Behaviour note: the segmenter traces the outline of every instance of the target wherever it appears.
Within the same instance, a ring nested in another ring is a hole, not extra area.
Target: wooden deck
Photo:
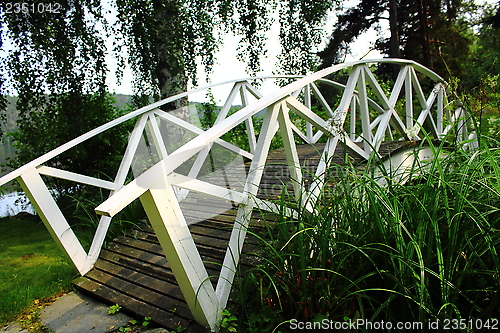
[[[94,268],[83,277],[76,279],[74,285],[79,289],[109,304],[118,304],[122,306],[123,311],[138,317],[151,317],[153,322],[170,330],[174,330],[180,326],[187,328],[184,332],[209,332],[206,328],[199,326],[192,318],[191,314],[154,232],[146,222],[124,236],[118,237],[103,250]],[[215,285],[225,253],[236,211],[236,207],[230,202],[204,196],[192,193],[180,204],[193,236],[193,237],[211,280]],[[270,153],[258,196],[262,198],[274,197],[281,193],[282,185],[290,182],[284,150],[280,148]],[[298,146],[298,152],[301,162],[307,170],[313,170],[317,166],[324,144]],[[236,186],[242,175],[240,166],[239,172],[225,172],[224,174],[212,175],[211,182],[226,186]],[[240,264],[240,268],[250,267],[255,259],[250,253],[256,249],[255,242],[251,239],[247,239]],[[384,143],[381,150],[383,155],[412,146],[411,142]],[[338,145],[334,163],[342,164],[344,160],[342,145]],[[261,217],[258,212],[254,212],[250,228],[260,228],[259,223]],[[360,163],[360,159],[354,159],[353,163]]]

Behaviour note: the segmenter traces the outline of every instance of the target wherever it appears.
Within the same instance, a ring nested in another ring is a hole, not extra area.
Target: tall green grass
[[[433,147],[435,159],[424,167],[416,165],[410,173],[409,180],[403,185],[391,180],[393,176],[390,172],[383,175],[389,179],[387,187],[379,186],[371,168],[360,171],[349,165],[335,165],[337,175],[332,181],[334,185],[323,190],[311,211],[307,211],[298,201],[282,196],[280,205],[295,208],[297,218],[287,218],[283,212],[267,224],[266,232],[254,235],[260,240],[261,249],[257,254],[261,260],[259,265],[239,277],[237,285],[236,309],[232,312],[240,314],[241,331],[257,332],[264,331],[288,331],[286,321],[293,319],[301,321],[317,321],[327,318],[334,321],[356,320],[406,322],[454,319],[481,319],[500,318],[500,149],[484,146],[476,151],[454,150],[441,155],[443,147]],[[248,295],[260,295],[252,301],[248,301]]]

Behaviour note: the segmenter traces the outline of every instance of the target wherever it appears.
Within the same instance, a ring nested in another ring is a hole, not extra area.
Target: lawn
[[[68,291],[71,287],[71,282],[77,273],[56,245],[40,219],[35,216],[7,217],[0,219],[0,325],[15,319],[23,309],[37,301],[53,295],[62,291]]]

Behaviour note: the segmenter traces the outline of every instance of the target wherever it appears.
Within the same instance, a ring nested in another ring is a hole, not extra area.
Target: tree
[[[280,15],[280,42],[283,48],[280,62],[282,71],[288,73],[303,73],[314,68],[319,63],[312,47],[321,41],[321,26],[328,12],[335,2],[331,0],[314,1],[310,0],[297,1],[242,0],[233,1],[221,0],[169,0],[139,1],[117,0],[118,22],[116,34],[120,36],[119,50],[128,49],[128,58],[121,58],[121,66],[128,60],[136,76],[135,83],[136,92],[141,96],[152,96],[162,98],[185,91],[189,80],[195,85],[197,72],[196,57],[200,57],[206,71],[210,73],[215,60],[214,53],[219,49],[222,34],[231,32],[241,37],[238,48],[239,58],[247,63],[247,73],[254,74],[260,70],[260,57],[265,56],[266,40],[265,34],[270,28],[273,21],[273,13],[277,11]],[[170,109],[177,108],[183,105],[170,105]]]
[[[369,29],[378,24],[387,9],[387,1],[369,0],[362,0],[357,7],[350,8],[343,14],[336,15],[338,20],[334,27],[328,43],[324,50],[318,54],[322,60],[322,67],[326,68],[334,64],[344,62],[345,55],[350,51],[350,45],[356,38]]]
[[[13,45],[2,62],[2,66],[9,75],[7,85],[3,85],[0,92],[5,95],[8,88],[18,95],[19,131],[13,135],[18,151],[17,166],[21,165],[116,116],[116,111],[111,106],[105,82],[107,71],[104,59],[106,52],[104,40],[112,35],[118,36],[117,51],[126,51],[127,55],[119,56],[120,66],[130,63],[135,76],[135,102],[137,106],[185,91],[189,80],[196,85],[197,58],[201,58],[201,62],[209,73],[214,63],[214,53],[219,48],[223,34],[231,32],[240,36],[239,57],[247,62],[247,72],[254,74],[259,71],[261,57],[265,55],[265,33],[270,29],[275,10],[280,13],[281,32],[280,39],[283,48],[281,69],[288,73],[306,72],[317,64],[317,58],[311,44],[319,43],[322,23],[334,0],[271,1],[267,0],[144,0],[140,1],[116,0],[117,20],[108,22],[103,15],[103,7],[100,0],[70,0],[40,6],[4,5],[0,18],[1,25]],[[118,149],[112,145],[98,145],[94,151],[75,151],[51,162],[58,166],[89,174],[102,167],[102,160]],[[166,111],[186,106],[182,100],[175,105],[166,105]],[[117,137],[104,142],[119,142]]]
[[[495,6],[489,6],[484,10],[479,31],[471,46],[471,50],[472,54],[470,64],[467,68],[467,74],[463,82],[467,89],[472,89],[480,85],[481,78],[488,75],[493,77],[500,73],[500,52],[498,48],[500,41],[500,7],[498,4]]]
[[[490,6],[486,7],[482,15],[480,28],[471,45],[471,56],[469,64],[466,69],[466,73],[461,81],[461,88],[462,97],[470,109],[476,116],[480,130],[486,135],[498,138],[498,124],[500,124],[499,118],[490,117],[500,109],[500,92],[499,88],[500,74],[500,62],[499,64],[500,53],[498,46],[500,42],[500,5],[495,6]]]
[[[104,42],[97,25],[103,19],[99,2],[91,0],[84,1],[62,2],[56,7],[37,6],[24,8],[4,7],[0,19],[1,24],[12,44],[12,49],[6,51],[8,56],[2,59],[2,65],[9,73],[8,86],[4,85],[2,93],[5,94],[7,88],[18,94],[17,109],[19,113],[18,131],[11,134],[17,153],[16,159],[11,163],[11,167],[17,167],[116,117],[118,112],[113,106],[105,87],[106,71]],[[106,134],[87,143],[85,148],[78,147],[51,160],[48,165],[62,167],[72,171],[90,175],[111,170],[118,156],[113,155],[124,139],[119,132]],[[55,180],[52,185],[62,193],[70,189]]]
[[[374,47],[390,57],[400,57],[415,60],[443,75],[451,74],[455,76],[463,76],[464,66],[468,59],[468,50],[471,23],[466,16],[475,12],[477,8],[471,0],[451,0],[447,1],[433,0],[386,0],[382,1],[362,0],[357,7],[350,8],[343,14],[339,15],[328,45],[319,55],[323,60],[322,67],[326,67],[341,60],[349,50],[348,45],[362,33],[373,27],[380,28],[381,20],[388,20],[390,27],[390,38],[379,38]]]

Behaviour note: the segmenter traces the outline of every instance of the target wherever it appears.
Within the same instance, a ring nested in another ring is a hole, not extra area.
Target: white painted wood
[[[322,131],[318,130],[314,135],[312,139],[312,144],[317,143],[318,140],[322,137],[324,133]]]
[[[256,145],[256,138],[255,131],[252,118],[248,118],[245,122],[247,133],[250,151],[250,153],[254,154],[255,153]]]
[[[410,67],[411,66],[407,65],[405,66],[401,66],[401,68],[399,72],[392,90],[391,93],[389,100],[389,104],[391,108],[395,108],[396,103],[399,99],[399,96],[401,92],[403,86],[408,77],[408,72]]]
[[[262,200],[256,197],[252,197],[248,200],[252,200],[255,207],[259,209],[264,211],[268,211],[277,214],[282,214],[287,217],[295,218],[299,217],[297,211],[288,207],[283,207],[272,202],[267,200]]]
[[[365,72],[366,71],[362,70],[364,65],[360,65],[360,73],[358,78],[358,82],[359,106],[359,110],[361,121],[363,137],[363,143],[365,152],[371,153],[372,149],[371,145],[372,139],[372,133],[370,127],[368,100],[367,92],[366,87]]]
[[[464,109],[462,107],[458,107],[459,113],[457,121],[457,137],[459,141],[460,142],[465,141],[466,137],[466,126]]]
[[[237,79],[209,85],[176,95],[143,107],[102,125],[76,138],[40,157],[35,159],[23,166],[0,178],[0,185],[3,185],[20,176],[22,173],[40,165],[85,141],[101,133],[122,123],[139,116],[152,110],[158,109],[161,106],[171,102],[214,87],[241,81],[246,79]],[[277,78],[281,76],[263,76],[261,77],[248,77],[249,80]]]
[[[260,78],[224,82],[233,85],[214,126],[206,131],[158,109],[162,105],[221,84],[212,85],[174,96],[140,109],[106,124],[77,138],[1,178],[0,185],[18,177],[30,194],[36,208],[46,215],[47,228],[57,227],[51,232],[80,271],[84,272],[91,267],[98,255],[112,216],[139,197],[154,221],[154,226],[164,250],[176,264],[175,278],[182,280],[181,288],[189,299],[188,303],[198,321],[215,329],[220,318],[219,310],[226,304],[245,237],[249,216],[254,206],[276,211],[277,206],[256,198],[271,140],[279,126],[289,164],[298,168],[291,168],[292,178],[301,178],[293,132],[306,142],[316,142],[323,134],[329,137],[316,172],[317,178],[310,188],[306,204],[308,209],[312,208],[324,183],[324,175],[339,140],[345,141],[346,145],[365,158],[369,158],[372,144],[377,152],[386,132],[390,133],[391,128],[401,132],[406,139],[413,136],[394,110],[404,85],[408,103],[406,122],[413,117],[412,95],[416,95],[423,110],[411,131],[418,134],[417,126],[429,121],[437,136],[450,132],[452,125],[443,128],[444,113],[450,108],[445,104],[444,81],[433,72],[411,61],[390,59],[360,61],[333,66],[306,77],[286,76],[297,80],[279,90],[264,96],[247,81]],[[195,247],[173,191],[173,186],[188,191],[192,190],[237,202],[240,206],[216,290],[212,288]],[[61,233],[60,227],[66,222],[57,207],[52,214],[52,208],[55,204],[37,172],[111,190],[113,195],[95,209],[103,215],[88,255],[72,246],[71,230]],[[114,183],[62,170],[41,166],[43,163],[94,136],[138,116]],[[242,193],[194,179],[198,173],[195,167],[187,178],[172,172],[197,153],[202,164],[214,142],[252,160],[252,166]],[[123,186],[146,123],[161,160],[127,185]],[[157,121],[157,117],[197,134],[195,138],[170,154],[166,150]],[[400,64],[401,68],[389,99],[367,65],[372,62]],[[241,123],[246,123],[250,146],[249,153],[219,138]],[[321,82],[344,90],[339,106],[334,113],[314,82]],[[459,123],[458,136],[463,138],[475,136],[466,132],[465,110],[457,109],[450,121]],[[345,86],[324,78],[328,74],[347,68],[352,70]],[[327,122],[311,111],[311,92],[332,117]],[[429,97],[425,99],[416,71],[438,84]],[[255,138],[252,117],[263,109],[268,109],[259,138]],[[290,121],[287,108],[295,112],[307,122],[305,135]],[[227,115],[239,92],[244,108],[230,116]],[[344,124],[349,107],[351,108],[351,133],[345,133]],[[355,125],[355,116],[359,113],[362,121],[361,135]],[[372,89],[378,101],[368,98],[367,85]],[[364,150],[358,147],[354,141],[367,139]],[[437,98],[437,118],[430,113]],[[380,113],[374,120],[370,120],[370,110]],[[300,103],[296,98],[302,91],[305,103]],[[299,181],[294,187],[296,195],[305,190],[298,187]],[[247,93],[258,99],[250,104]]]
[[[303,91],[303,87],[300,88],[292,92],[290,95],[296,98],[298,98],[302,92]]]
[[[356,85],[358,81],[358,77],[360,76],[361,68],[360,66],[353,66],[351,74],[350,74],[346,85],[343,93],[341,101],[338,107],[334,113],[333,119],[336,126],[342,126],[344,122],[345,116],[347,112],[353,98]]]
[[[115,190],[117,186],[112,182],[103,180],[96,178],[83,175],[55,168],[45,166],[41,166],[37,168],[38,173],[44,175],[62,179],[72,181],[83,184],[89,185],[106,189],[111,190]]]
[[[250,118],[246,119],[245,123],[249,145],[250,153],[254,154],[255,153],[256,143],[256,139],[254,127],[252,117],[248,117]],[[243,106],[245,107],[250,104],[249,103],[246,86],[242,86],[240,90],[240,94]]]
[[[267,158],[271,141],[275,134],[278,128],[278,124],[277,120],[279,111],[280,104],[278,102],[269,108],[265,116],[260,134],[258,139],[255,157],[251,164],[249,173],[245,184],[244,193],[248,193],[248,201],[239,207],[225,256],[216,289],[216,293],[222,309],[226,306],[239,259],[246,235],[249,219],[255,202],[251,199],[256,196],[262,176],[264,168],[263,167]]]
[[[351,101],[351,106],[350,111],[351,115],[350,120],[350,132],[349,134],[351,139],[354,140],[356,139],[356,125],[357,105],[357,101],[358,97],[356,95]]]
[[[439,94],[439,88],[440,87],[436,86],[431,93],[426,101],[427,109],[423,109],[418,118],[416,122],[414,131],[417,135],[419,133],[425,121],[427,121],[432,124],[433,124],[433,133],[437,138],[438,136],[438,131],[435,123],[432,117],[431,113],[431,109],[435,101]]]
[[[98,206],[95,210],[97,214],[112,217],[128,205],[138,198],[150,188],[152,188],[157,182],[159,177],[166,175],[173,171],[174,168],[168,168],[165,161],[168,157],[162,160],[146,171],[115,193],[109,198]],[[186,158],[191,155],[186,153]]]
[[[105,216],[101,216],[99,222],[98,226],[94,235],[87,257],[87,264],[92,268],[98,258],[102,248],[109,226],[111,222],[111,217]]]
[[[56,243],[82,276],[86,273],[93,267],[87,262],[87,254],[66,220],[36,169],[32,169],[24,172],[18,179],[21,186],[35,208],[42,221]]]
[[[303,90],[304,94],[304,105],[309,109],[312,111],[311,96],[311,91],[310,86],[309,84],[305,86]],[[313,131],[312,124],[308,122],[306,122],[306,134],[308,141],[308,143],[313,143]]]
[[[293,132],[290,125],[291,123],[288,112],[288,108],[282,102],[280,105],[280,110],[278,116],[278,121],[280,129],[280,134],[282,138],[283,143],[291,180],[292,185],[294,190],[294,194],[297,198],[301,197],[305,198],[306,195],[302,196],[302,172],[298,155],[294,139]]]
[[[196,134],[202,134],[206,132],[197,127],[161,110],[155,110],[155,114],[159,117],[167,121],[174,123],[179,126]],[[247,158],[252,159],[254,154],[245,151],[238,147],[218,138],[214,142],[235,153]]]
[[[295,133],[302,139],[304,143],[307,143],[307,138],[305,134],[297,128],[295,124],[291,123],[290,126]]]
[[[430,115],[427,119],[428,123],[430,123],[431,129],[431,133],[429,134],[437,138],[438,136],[437,132],[438,133],[436,124],[434,120]]]
[[[196,178],[201,170],[203,166],[203,165],[210,153],[210,151],[213,145],[211,142],[207,147],[203,148],[199,153],[188,174],[188,177],[192,178]],[[187,189],[180,189],[180,190],[176,192],[178,200],[181,201],[185,199],[189,195],[190,191]]]
[[[294,97],[291,96],[286,99],[287,106],[301,117],[313,125],[319,130],[323,131],[326,135],[331,135],[330,125],[325,121],[314,113],[308,108]],[[309,138],[308,139],[309,142]]]
[[[114,187],[109,194],[109,198],[113,195],[114,191],[122,187],[125,181],[130,168],[148,119],[151,114],[153,113],[149,112],[148,113],[141,115],[137,120],[128,141],[126,150],[122,159],[115,178]],[[101,216],[87,256],[88,264],[92,267],[97,260],[103,245],[112,218],[108,216]]]
[[[240,93],[240,96],[243,106],[247,106],[247,101],[245,93],[245,83],[239,82],[234,85],[230,94],[221,110],[218,115],[214,125],[220,122],[225,119],[231,107],[238,92]],[[201,150],[196,159],[188,175],[188,176],[192,178],[196,178],[210,153],[213,143],[209,143],[205,148]],[[249,126],[252,134],[255,135],[253,129],[253,123],[251,123],[251,118],[246,120],[247,128],[247,133],[249,133]],[[225,145],[225,147],[230,147],[232,151],[244,152],[244,150],[230,144]],[[249,134],[250,152],[253,157],[255,146],[252,146],[252,141]],[[181,194],[184,199],[188,195],[189,191],[182,191]],[[204,131],[199,130],[195,130],[195,133],[201,134]],[[250,120],[251,125],[247,124]],[[216,141],[223,141],[220,139]],[[176,119],[171,119],[174,121]]]
[[[396,153],[389,158],[381,165],[376,167],[374,174],[374,178],[381,187],[386,187],[388,183],[388,179],[384,176],[387,172],[390,176],[389,178],[392,182],[396,181],[400,184],[404,184],[408,181],[410,176],[420,174],[429,169],[430,164],[428,163],[434,156],[435,152],[430,147],[420,147],[415,150],[404,151]]]
[[[160,158],[161,159],[162,159],[168,156],[168,153],[165,146],[164,142],[164,138],[163,138],[158,125],[158,121],[154,113],[149,113],[148,120],[148,127],[152,135],[153,142],[158,154],[159,154]]]
[[[267,76],[233,80],[220,83],[213,84],[173,96],[144,107],[107,123],[87,133],[78,137],[29,163],[22,167],[0,178],[0,186],[20,176],[24,171],[29,170],[42,164],[54,157],[88,139],[124,122],[134,118],[147,112],[158,108],[163,105],[213,87],[238,82],[245,80],[254,80],[285,77],[296,78],[296,76]],[[245,117],[247,112],[257,112],[310,83],[322,78],[327,75],[343,69],[355,67],[360,64],[371,63],[396,63],[402,65],[411,65],[417,71],[437,82],[444,82],[442,78],[430,70],[410,60],[385,58],[376,60],[369,59],[336,65],[322,70],[308,76],[300,79],[264,97],[259,101],[252,105],[257,109],[251,111],[247,109],[239,114],[240,117]],[[346,87],[347,95],[352,96],[352,92],[353,86],[349,86],[349,81]],[[341,101],[340,110],[347,110],[345,107],[350,101]],[[353,82],[358,80],[355,74]],[[221,125],[221,129],[226,127]],[[228,121],[225,125],[230,123]]]
[[[334,154],[339,140],[339,136],[333,136],[335,137],[330,137],[327,141],[321,157],[315,174],[315,178],[311,184],[306,198],[304,199],[305,206],[308,211],[312,211],[315,204],[324,185],[325,178],[327,169],[331,162],[331,158]]]
[[[384,138],[385,133],[389,125],[390,118],[393,113],[390,109],[387,112],[380,116],[380,123],[377,129],[376,133],[373,138],[372,145],[374,147],[374,151],[378,153],[379,148]]]
[[[37,168],[39,174],[55,177],[102,188],[114,191],[117,186],[116,184],[111,182],[66,171],[54,168],[43,166]],[[101,216],[98,226],[94,235],[92,243],[87,256],[87,264],[91,267],[98,258],[100,252],[111,220],[109,217]]]
[[[245,195],[234,190],[229,189],[206,182],[189,177],[176,173],[171,173],[168,177],[169,183],[175,186],[192,191],[194,191],[227,200],[230,200],[237,203],[242,203],[246,201],[246,195]]]
[[[397,130],[399,133],[403,135],[404,139],[409,140],[411,140],[411,136],[408,131],[403,122],[395,110],[391,110],[392,114],[389,121],[392,128]]]
[[[365,78],[368,83],[372,89],[373,92],[379,101],[379,103],[383,111],[391,109],[390,103],[388,98],[368,66],[363,66],[364,68]]]
[[[249,80],[248,80],[243,83],[248,91],[257,99],[259,99],[263,97],[263,95],[260,91],[250,84]],[[287,76],[289,77],[300,78],[304,76],[302,76]]]
[[[454,112],[451,112],[450,110],[451,115],[449,118],[449,123],[443,131],[443,137],[449,134],[450,130],[453,129],[453,128],[459,120],[461,114],[461,110],[460,108],[456,108]]]
[[[438,89],[437,104],[437,127],[438,137],[441,137],[443,132],[444,106],[444,87],[440,84],[438,84],[435,89]]]
[[[415,71],[415,67],[411,65],[410,71],[409,71],[411,76],[412,82],[412,86],[416,93],[416,95],[420,103],[421,108],[424,109],[428,109],[430,105],[428,105],[419,81],[417,75]]]
[[[186,301],[196,321],[214,330],[218,328],[221,318],[221,309],[210,280],[183,215],[171,185],[165,180],[160,180],[155,185],[142,194],[140,198],[149,220],[161,245]]]
[[[370,154],[367,153],[354,142],[348,135],[344,134],[342,138],[343,142],[351,149],[361,157],[367,160],[370,158]]]
[[[126,178],[131,166],[132,162],[140,141],[144,129],[148,118],[147,114],[137,118],[133,131],[132,131],[128,141],[126,150],[120,164],[117,174],[115,178],[115,186],[120,187],[124,184]]]
[[[310,85],[312,88],[314,94],[318,99],[321,105],[323,106],[330,116],[333,116],[333,112],[330,106],[320,91],[316,84],[312,83]]]
[[[405,80],[405,98],[406,120],[406,127],[411,129],[414,125],[414,121],[413,98],[413,92],[412,87],[413,89],[412,71],[410,66],[410,70],[408,71],[407,72]]]
[[[229,111],[234,102],[235,98],[237,95],[241,90],[244,85],[244,82],[237,82],[233,87],[218,115],[216,119],[215,123],[219,123],[221,121],[226,118]]]
[[[378,116],[370,123],[370,131],[373,131],[375,128],[381,121],[383,117],[387,112],[384,113]]]

